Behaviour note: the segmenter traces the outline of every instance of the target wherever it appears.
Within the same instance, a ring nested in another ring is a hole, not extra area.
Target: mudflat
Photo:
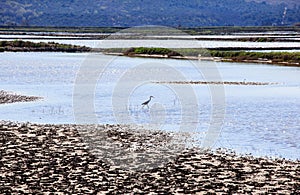
[[[124,150],[133,149],[140,151],[152,149],[160,145],[171,143],[174,136],[165,132],[153,131],[140,132],[128,125],[58,125],[23,123],[7,121],[0,121],[0,194],[33,193],[46,193],[50,192],[79,194],[96,193],[144,193],[177,193],[192,194],[208,192],[225,193],[271,193],[296,194],[300,193],[300,161],[293,161],[282,159],[258,158],[250,156],[242,156],[223,150],[205,150],[198,148],[178,150],[178,154],[168,147],[164,148],[170,150],[173,156],[158,166],[137,170],[128,169],[106,160],[104,154],[92,152],[98,149],[94,144],[90,144],[89,140],[106,140],[105,151],[116,151],[116,145]],[[131,164],[127,163],[129,169]]]
[[[5,91],[1,90],[0,91],[0,104],[12,103],[19,102],[28,102],[38,100],[38,99],[42,99],[41,97],[31,96],[20,95],[15,93]]]

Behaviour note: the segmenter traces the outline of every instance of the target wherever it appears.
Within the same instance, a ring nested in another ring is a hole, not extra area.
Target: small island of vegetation
[[[184,59],[193,60],[213,60],[218,61],[241,62],[253,62],[262,63],[277,64],[291,66],[300,66],[300,52],[282,52],[278,51],[270,52],[263,52],[255,51],[257,52],[242,50],[231,50],[227,51],[217,50],[212,50],[200,48],[158,48],[150,47],[122,48],[97,49],[93,49],[88,47],[68,44],[63,44],[52,42],[44,43],[46,42],[38,42],[38,43],[27,41],[17,40],[12,41],[0,41],[0,52],[8,51],[15,52],[44,52],[42,51],[55,52],[102,52],[106,54],[116,55],[120,55],[132,57],[139,57],[162,58]]]
[[[300,52],[257,52],[237,51],[210,51],[210,55],[213,57],[220,57],[224,59],[231,60],[235,62],[263,62],[276,64],[297,65],[299,66],[300,60]]]
[[[8,51],[17,52],[24,52],[43,51],[63,52],[87,52],[91,50],[92,49],[84,46],[80,46],[67,44],[61,44],[53,42],[47,42],[49,43],[41,42],[36,43],[34,42],[18,40],[13,40],[15,41],[0,41],[0,52]]]
[[[155,48],[140,47],[136,48],[119,48],[107,49],[103,50],[103,53],[116,55],[115,54],[133,57],[146,57],[165,58],[186,59],[213,60],[220,61],[243,62],[254,62],[261,63],[278,64],[292,66],[299,66],[300,62],[300,52],[282,52],[278,51],[272,52],[233,51],[226,51],[212,50],[197,48],[176,48],[172,49],[160,48]]]

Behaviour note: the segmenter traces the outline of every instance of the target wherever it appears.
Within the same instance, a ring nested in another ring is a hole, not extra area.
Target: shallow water
[[[50,38],[32,35],[21,36],[19,35],[9,35],[7,36],[1,35],[0,40],[10,40],[18,38],[23,39],[34,42],[55,42],[63,44],[70,44],[74,45],[85,46],[93,48],[119,48],[142,47],[153,47],[176,48],[206,48],[210,49],[217,48],[250,48],[267,48],[300,48],[300,42],[247,42],[235,41],[213,40],[193,40],[193,36],[186,36],[190,40],[145,40],[141,39],[135,40],[116,40],[112,39],[96,40],[72,40],[72,37],[56,37],[59,38],[65,38],[63,39],[55,39],[55,37]]]
[[[213,147],[227,147],[241,153],[251,153],[257,156],[274,156],[295,159],[300,158],[300,68],[258,64],[226,63],[216,62],[135,58],[106,56],[101,54],[35,53],[15,53],[5,52],[0,54],[0,89],[27,95],[41,96],[45,99],[36,102],[1,105],[0,119],[4,120],[27,121],[38,123],[78,123],[85,119],[93,121],[91,115],[96,117],[96,123],[134,123],[166,130],[185,131],[193,132],[194,140],[193,144],[200,145],[212,125],[211,121],[218,117],[222,117],[220,106],[225,106],[225,112],[221,128],[220,135],[216,134]],[[224,81],[266,82],[278,84],[262,86],[229,85],[225,86],[157,84],[151,81],[198,80],[215,81],[220,79]],[[141,103],[148,99],[151,94],[155,97],[147,107],[142,108]],[[73,89],[75,84],[82,87],[79,92]],[[91,87],[93,94],[83,93]],[[88,109],[91,104],[94,110],[90,113]],[[77,105],[80,109],[74,113],[74,109]],[[215,100],[215,96],[219,97],[221,101]],[[224,98],[222,96],[222,91],[224,86]],[[87,67],[86,73],[83,67]],[[224,105],[218,105],[225,101]],[[216,108],[215,114],[212,109]]]

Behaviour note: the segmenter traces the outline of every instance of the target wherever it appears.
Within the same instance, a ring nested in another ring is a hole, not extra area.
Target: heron
[[[145,105],[149,108],[149,106],[148,105],[152,98],[154,98],[154,96],[150,96],[149,98],[150,99],[146,101],[141,104],[143,108]]]

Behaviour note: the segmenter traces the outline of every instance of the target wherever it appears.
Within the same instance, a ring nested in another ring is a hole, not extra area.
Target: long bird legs
[[[141,104],[143,109],[144,106],[147,106],[149,109],[149,106],[148,105],[152,98],[154,98],[154,96],[150,96],[149,100],[146,101]]]

